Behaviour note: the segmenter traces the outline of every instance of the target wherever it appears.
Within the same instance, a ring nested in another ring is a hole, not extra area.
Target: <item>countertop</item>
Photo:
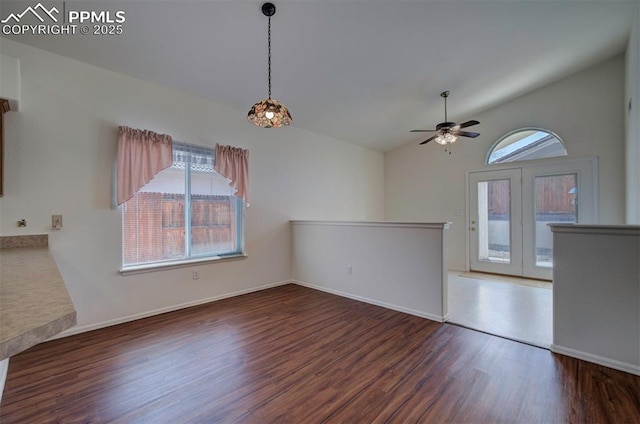
[[[76,311],[54,260],[47,246],[33,244],[38,247],[8,247],[12,245],[30,245],[23,240],[18,243],[0,243],[5,248],[0,248],[0,360],[5,359],[45,340],[76,324]]]

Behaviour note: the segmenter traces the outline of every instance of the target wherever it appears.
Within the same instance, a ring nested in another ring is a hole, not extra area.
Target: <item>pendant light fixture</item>
[[[257,126],[264,128],[276,128],[290,125],[293,120],[288,110],[285,105],[271,98],[271,17],[276,13],[275,4],[267,2],[262,5],[262,13],[268,17],[268,99],[260,101],[252,106],[247,116],[248,120]]]

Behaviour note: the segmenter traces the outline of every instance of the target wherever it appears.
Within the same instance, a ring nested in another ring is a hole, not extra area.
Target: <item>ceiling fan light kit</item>
[[[247,119],[255,125],[264,128],[277,128],[290,125],[293,121],[292,117],[286,106],[276,100],[271,98],[271,17],[276,13],[275,4],[267,2],[261,6],[262,13],[268,17],[268,99],[262,100],[253,105],[247,115]]]
[[[456,136],[450,133],[446,133],[443,135],[444,134],[439,134],[434,140],[437,144],[445,145],[453,143],[457,140]]]
[[[479,136],[479,133],[464,131],[460,129],[479,124],[481,122],[474,120],[467,121],[461,124],[457,124],[454,122],[447,121],[447,99],[449,95],[449,91],[444,91],[439,95],[444,98],[445,104],[445,121],[436,125],[436,130],[411,130],[411,132],[437,132],[439,133],[418,144],[422,145],[432,141],[432,140],[441,145],[446,145],[451,144],[457,141],[458,137],[463,136],[461,137],[475,138]]]

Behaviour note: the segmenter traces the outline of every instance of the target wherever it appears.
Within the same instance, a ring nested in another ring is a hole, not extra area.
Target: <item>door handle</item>
[[[471,227],[471,231],[475,232],[476,230],[476,228],[475,227]]]

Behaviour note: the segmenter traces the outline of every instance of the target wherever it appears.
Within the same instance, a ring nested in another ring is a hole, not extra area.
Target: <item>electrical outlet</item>
[[[62,215],[52,215],[52,229],[57,230],[58,230],[63,227]]]
[[[199,271],[192,271],[192,280],[198,280],[199,278]]]
[[[347,275],[351,275],[353,274],[353,270],[352,265],[348,265],[347,268]]]

